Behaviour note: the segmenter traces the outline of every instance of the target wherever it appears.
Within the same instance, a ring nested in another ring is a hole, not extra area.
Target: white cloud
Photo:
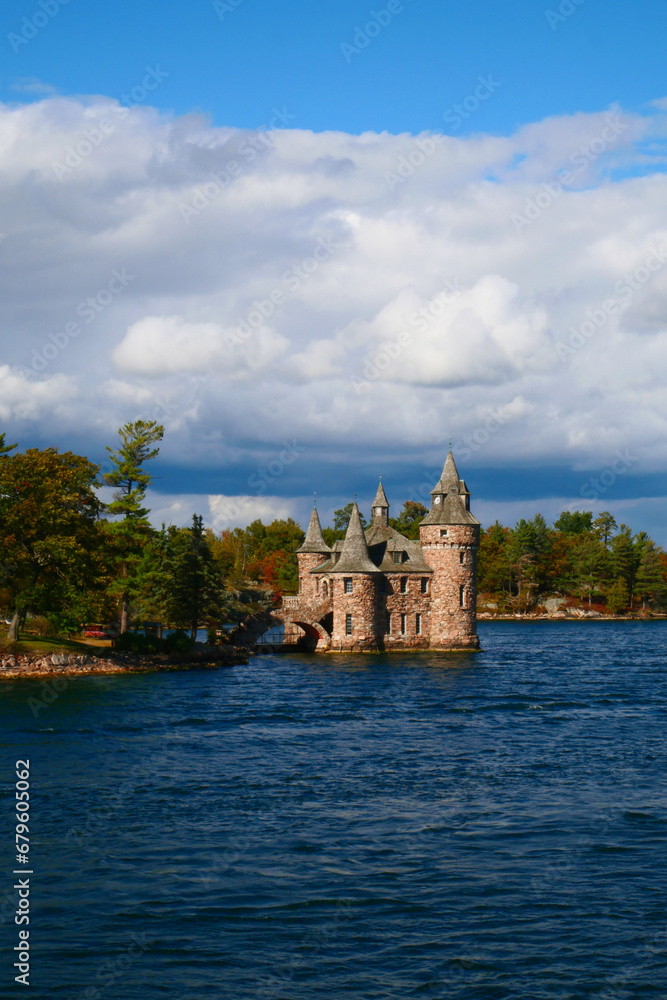
[[[250,451],[275,448],[284,437],[295,438],[314,454],[337,461],[349,451],[431,457],[449,436],[462,439],[484,426],[489,410],[509,415],[470,460],[497,466],[535,462],[591,468],[603,466],[617,448],[632,444],[640,456],[636,472],[661,471],[667,460],[667,267],[639,276],[652,249],[667,246],[667,177],[661,172],[667,105],[659,98],[645,116],[616,110],[546,119],[503,137],[444,138],[410,177],[392,189],[385,176],[417,147],[411,135],[320,133],[289,129],[259,136],[210,125],[199,116],[172,118],[147,107],[125,109],[109,98],[52,98],[16,107],[0,107],[0,200],[5,238],[0,241],[3,347],[0,414],[5,422],[31,422],[44,437],[83,427],[97,453],[120,422],[148,413],[168,424],[162,454],[174,465],[229,469]],[[610,298],[619,306],[565,358],[556,352]],[[49,362],[36,380],[20,376],[38,350]],[[107,301],[111,274],[124,268],[133,278]],[[97,145],[85,139],[107,119],[114,125]],[[524,226],[512,220],[537,205]],[[65,338],[68,323],[80,329]]]

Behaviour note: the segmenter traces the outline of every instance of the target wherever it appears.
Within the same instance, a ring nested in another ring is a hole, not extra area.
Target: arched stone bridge
[[[299,597],[283,597],[281,605],[270,611],[260,612],[250,618],[229,633],[229,638],[234,644],[249,648],[255,645],[263,634],[282,623],[285,627],[285,642],[294,644],[309,650],[325,651],[329,649],[331,640],[332,614],[330,601],[316,604],[304,604]]]

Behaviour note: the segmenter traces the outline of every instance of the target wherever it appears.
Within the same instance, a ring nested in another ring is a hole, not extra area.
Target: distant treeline
[[[122,426],[116,447],[108,447],[108,468],[104,473],[85,457],[53,448],[18,451],[0,433],[0,607],[11,620],[9,640],[16,639],[28,616],[38,616],[49,630],[74,632],[84,623],[120,622],[121,631],[144,621],[160,622],[191,630],[218,625],[224,613],[225,591],[244,587],[249,581],[266,585],[278,594],[298,592],[297,550],[305,538],[303,528],[291,518],[215,532],[204,528],[201,515],[194,515],[189,528],[162,527],[159,531],[151,526],[144,500],[152,478],[145,465],[157,455],[164,427],[142,420]],[[611,513],[563,512],[551,528],[540,514],[509,528],[497,523],[482,531],[479,555],[479,592],[500,610],[525,611],[537,606],[546,596],[555,593],[604,604],[611,611],[661,606],[667,578],[667,557],[645,532],[634,535],[626,524],[617,525]],[[411,539],[419,538],[419,524],[428,508],[408,500],[390,525]],[[329,545],[344,537],[352,504],[334,512],[333,525],[322,532]],[[98,487],[113,486],[113,502],[101,502]]]

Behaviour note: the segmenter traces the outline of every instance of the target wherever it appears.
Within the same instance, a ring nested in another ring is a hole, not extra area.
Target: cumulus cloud
[[[536,462],[584,468],[601,463],[631,438],[644,471],[659,470],[667,459],[667,266],[667,178],[663,172],[667,103],[659,97],[644,116],[618,109],[545,119],[507,136],[441,137],[307,132],[286,127],[260,133],[213,127],[202,116],[169,117],[147,106],[129,109],[108,98],[52,98],[0,109],[0,181],[3,337],[0,410],[4,422],[31,425],[41,434],[85,432],[98,452],[118,423],[146,414],[169,425],[162,453],[172,465],[232,473],[248,456],[251,467],[289,436],[337,469],[368,456],[393,455],[396,462],[431,462],[451,436],[469,444],[472,467]],[[230,485],[211,474],[205,495],[242,494],[247,470]],[[45,361],[38,376],[25,376],[37,355]],[[504,414],[493,434],[485,429],[492,413]]]

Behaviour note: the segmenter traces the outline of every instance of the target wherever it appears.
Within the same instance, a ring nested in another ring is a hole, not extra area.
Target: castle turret
[[[332,551],[323,538],[321,526],[316,506],[314,505],[306,535],[304,541],[296,553],[298,561],[300,592],[307,599],[314,599],[318,596],[316,592],[317,581],[310,571],[325,561]]]
[[[388,527],[388,520],[389,504],[381,480],[374,500],[372,506],[371,511],[372,517],[371,522],[374,527],[384,528]]]
[[[431,492],[432,501],[430,511],[420,524],[420,540],[426,561],[433,570],[430,616],[430,645],[432,649],[479,648],[479,642],[476,632],[476,577],[480,524],[470,511],[470,494],[464,481],[460,479],[453,456],[450,449],[439,481]]]
[[[371,560],[356,501],[353,506],[340,556],[330,571],[332,583],[334,612],[331,650],[371,650],[379,648],[378,633],[378,615],[379,581],[383,574]]]

